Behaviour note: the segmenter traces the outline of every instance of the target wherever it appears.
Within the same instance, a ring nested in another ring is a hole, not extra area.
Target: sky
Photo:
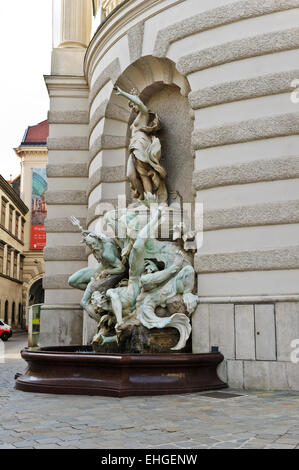
[[[26,130],[29,125],[34,125],[46,119],[49,106],[49,99],[43,76],[50,74],[52,39],[52,0],[0,0],[0,42],[1,46],[0,59],[1,68],[0,79],[0,174],[7,179],[11,176],[16,177],[20,172],[20,160],[12,149],[19,146]]]

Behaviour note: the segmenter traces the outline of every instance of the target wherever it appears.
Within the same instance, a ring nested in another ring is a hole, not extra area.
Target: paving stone
[[[123,399],[102,397],[52,396],[40,394],[29,394],[14,390],[14,374],[25,369],[24,361],[16,360],[0,366],[0,405],[1,411],[0,434],[0,449],[32,448],[51,449],[111,449],[115,448],[126,449],[180,449],[236,448],[241,449],[285,448],[299,448],[299,427],[298,423],[299,405],[299,393],[286,391],[253,391],[227,390],[227,392],[242,393],[241,397],[223,400],[205,396],[199,393],[173,396],[139,397],[130,397]],[[234,363],[238,361],[229,361],[228,366]],[[218,321],[217,314],[214,319]]]
[[[265,449],[293,449],[296,447],[292,445],[282,444],[270,444],[266,446]]]
[[[24,440],[23,442],[15,442],[13,445],[17,448],[24,448],[33,447],[37,444],[36,443],[35,441],[31,441],[27,440],[29,441]]]
[[[60,442],[62,441],[58,438],[40,438],[42,439],[37,439],[37,442],[40,444],[46,444],[44,445],[51,444],[55,444]]]

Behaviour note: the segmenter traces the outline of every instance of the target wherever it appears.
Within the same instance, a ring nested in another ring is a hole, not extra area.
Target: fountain
[[[80,304],[87,314],[97,322],[98,328],[90,346],[69,346],[25,349],[21,355],[28,364],[26,374],[16,377],[16,389],[30,392],[119,396],[187,393],[225,388],[226,384],[218,378],[216,369],[223,359],[222,353],[193,354],[191,348],[191,319],[199,300],[194,292],[195,278],[192,255],[195,235],[186,222],[182,223],[182,207],[178,196],[168,205],[169,195],[166,188],[166,172],[161,164],[161,144],[156,134],[160,127],[159,117],[147,109],[136,93],[129,94],[116,87],[114,92],[127,98],[137,115],[131,127],[132,134],[129,147],[128,178],[136,201],[127,208],[106,212],[104,219],[103,230],[99,233],[84,229],[75,217],[71,221],[81,230],[83,241],[90,249],[99,264],[94,268],[85,268],[73,274],[68,281],[71,286],[85,291]]]

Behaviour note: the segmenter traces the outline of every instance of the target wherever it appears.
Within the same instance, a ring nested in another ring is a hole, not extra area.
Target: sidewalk
[[[228,390],[215,394],[215,398],[201,394],[153,397],[133,397],[121,399],[115,398],[78,396],[61,396],[25,393],[14,390],[14,374],[25,371],[25,363],[19,357],[18,350],[26,344],[26,336],[18,335],[13,342],[7,342],[7,361],[0,365],[0,449],[34,448],[109,449],[133,449],[137,448],[172,449],[248,448],[252,449],[267,448],[292,449],[299,448],[299,393],[279,392],[249,392]],[[230,393],[242,395],[232,398],[222,398]]]

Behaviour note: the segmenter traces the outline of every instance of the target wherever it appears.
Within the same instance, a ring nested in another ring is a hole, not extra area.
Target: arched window
[[[5,306],[5,310],[4,321],[7,325],[8,321],[8,312],[9,304],[7,300],[6,299]]]
[[[15,322],[15,302],[13,302],[12,307],[12,312],[11,323],[14,324]]]
[[[22,326],[23,320],[23,312],[22,305],[23,304],[19,303],[18,310],[18,323],[21,327]]]

